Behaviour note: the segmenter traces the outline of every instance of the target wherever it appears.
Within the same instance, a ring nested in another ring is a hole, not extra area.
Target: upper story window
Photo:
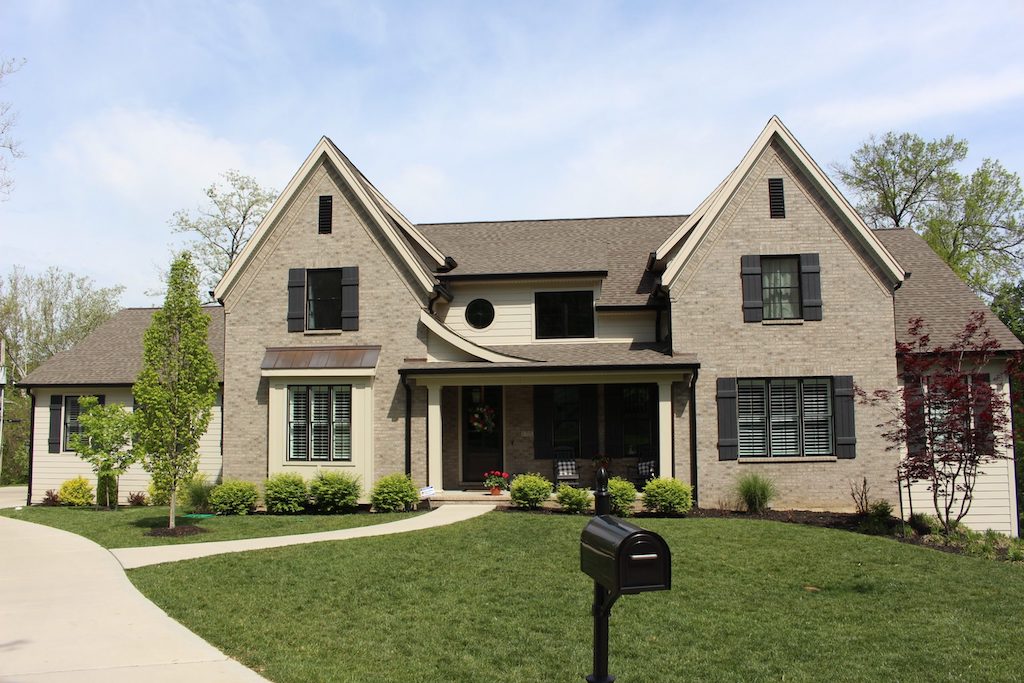
[[[778,256],[745,255],[741,257],[741,283],[743,318],[744,322],[760,322],[764,320],[801,320],[813,321],[822,320],[822,298],[820,261],[817,252],[796,255]]]
[[[535,333],[537,339],[570,338],[592,338],[595,334],[593,292],[589,290],[581,291],[539,292],[535,293]]]
[[[763,317],[764,320],[797,319],[802,317],[799,259],[794,257],[761,257]]]
[[[358,288],[359,282],[358,267],[344,267],[329,269],[290,269],[288,287],[288,332],[300,332],[306,330],[332,330],[353,331],[358,330]]]
[[[467,306],[465,312],[465,317],[468,324],[477,329],[482,329],[486,328],[493,322],[495,315],[494,307],[489,300],[478,298],[471,301]]]

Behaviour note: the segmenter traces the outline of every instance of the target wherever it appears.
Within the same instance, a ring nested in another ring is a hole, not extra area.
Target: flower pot
[[[502,490],[501,487],[497,486],[493,486],[490,490],[490,495],[495,496],[501,495]]]

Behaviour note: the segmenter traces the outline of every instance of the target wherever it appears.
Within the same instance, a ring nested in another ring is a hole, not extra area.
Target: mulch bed
[[[859,516],[853,513],[843,513],[799,510],[768,510],[760,514],[755,514],[738,511],[715,509],[694,508],[687,515],[688,517],[705,518],[732,518],[755,519],[793,523],[852,531],[857,530],[861,520]]]
[[[162,527],[154,528],[146,532],[144,535],[158,537],[181,537],[194,535],[207,532],[208,530],[198,526],[192,525],[179,525],[173,528]]]

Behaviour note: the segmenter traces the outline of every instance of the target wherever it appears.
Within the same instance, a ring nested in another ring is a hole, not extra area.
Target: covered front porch
[[[482,491],[485,473],[494,469],[516,475],[533,471],[555,481],[555,462],[567,458],[576,463],[579,486],[591,487],[598,461],[604,461],[611,474],[636,480],[644,468],[637,469],[638,463],[651,463],[654,476],[669,476],[689,481],[691,397],[698,366],[689,359],[670,359],[660,367],[641,366],[550,368],[535,362],[512,368],[503,363],[423,363],[400,370],[406,378],[427,389],[427,437],[426,452],[428,483],[440,492]]]

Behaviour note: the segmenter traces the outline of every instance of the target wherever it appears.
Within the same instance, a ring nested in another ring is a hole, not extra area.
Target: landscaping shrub
[[[214,487],[209,495],[209,504],[213,510],[222,515],[244,515],[255,511],[259,496],[256,484],[247,481],[235,480],[226,480]]]
[[[668,515],[680,515],[689,512],[693,507],[692,489],[689,485],[672,478],[658,478],[648,481],[643,491],[643,509],[649,512]]]
[[[42,505],[51,506],[56,506],[60,504],[60,500],[59,495],[56,490],[50,489],[46,491],[42,500]]]
[[[148,497],[151,504],[155,506],[165,506],[169,504],[170,498],[169,492],[161,487],[157,486],[155,482],[151,482],[148,487]]]
[[[129,506],[145,506],[149,503],[145,492],[139,491],[137,492],[129,492],[127,499]]]
[[[860,515],[867,515],[869,510],[870,492],[870,488],[866,477],[863,477],[860,485],[852,481],[850,486],[851,490],[851,496],[855,504],[856,513]]]
[[[410,509],[419,501],[419,493],[416,487],[408,476],[398,473],[382,477],[376,483],[371,492],[371,507],[378,512],[398,512]]]
[[[915,512],[909,516],[908,523],[913,530],[919,535],[924,536],[931,534],[940,533],[942,529],[941,523],[933,515]]]
[[[736,485],[736,492],[749,513],[760,514],[766,510],[770,501],[778,496],[778,490],[773,480],[753,472],[748,472],[739,478]]]
[[[531,509],[536,509],[549,498],[553,490],[551,482],[540,474],[529,473],[521,475],[515,478],[510,487],[510,495],[512,502],[515,506]]]
[[[637,494],[637,488],[629,481],[620,477],[611,477],[608,482],[608,489],[610,505],[612,514],[625,517],[633,515],[633,506],[635,502]]]
[[[206,474],[202,473],[197,473],[181,487],[183,495],[183,505],[189,509],[192,513],[209,513],[212,509],[210,501],[210,497],[215,484],[209,482]]]
[[[309,494],[305,479],[298,473],[278,473],[267,479],[264,488],[264,502],[268,512],[275,514],[286,514],[303,512],[309,502]]]
[[[343,472],[321,471],[316,476],[309,484],[310,499],[313,508],[318,512],[328,514],[349,512],[357,508],[359,495],[361,489],[358,476],[348,474]]]
[[[886,535],[890,533],[892,529],[892,518],[893,506],[888,500],[879,499],[869,503],[866,515],[859,525],[858,529],[863,533],[875,535]]]
[[[1024,539],[1016,538],[1011,538],[1007,553],[1007,560],[1014,562],[1024,562]]]
[[[105,473],[97,476],[96,497],[96,504],[107,507],[116,507],[118,492],[116,475]]]
[[[567,512],[574,514],[580,514],[585,512],[590,508],[591,500],[591,496],[588,490],[573,487],[567,484],[563,484],[558,487],[556,496],[560,507]]]
[[[59,499],[61,504],[71,506],[87,506],[92,504],[94,499],[93,488],[89,482],[83,477],[79,476],[62,483],[59,492]]]

